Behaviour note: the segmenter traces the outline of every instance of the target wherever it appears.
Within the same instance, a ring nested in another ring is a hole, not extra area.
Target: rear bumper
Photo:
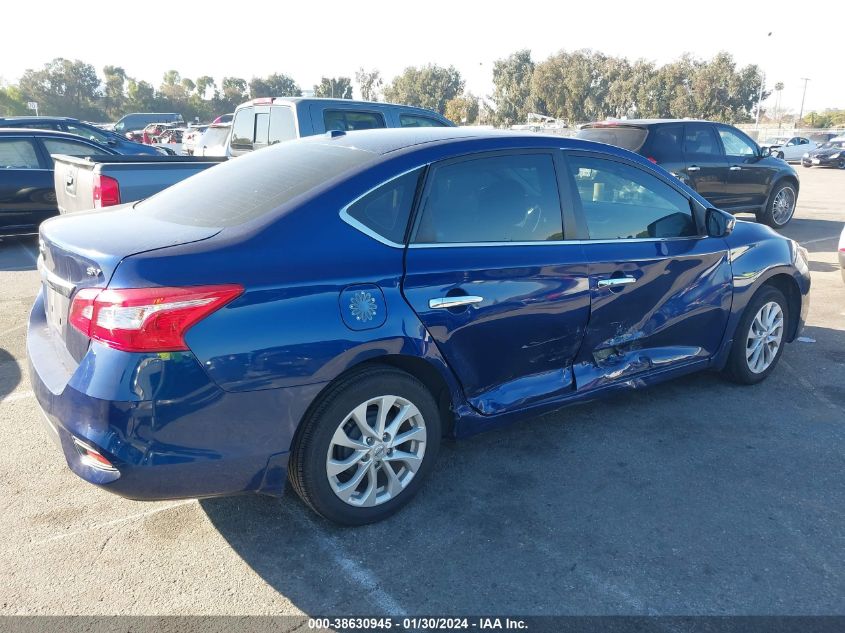
[[[142,354],[120,352],[95,343],[78,365],[46,322],[41,293],[30,315],[27,347],[32,387],[54,440],[58,442],[71,471],[87,481],[127,498],[150,500],[215,496],[252,492],[282,494],[286,478],[288,453],[296,426],[321,385],[236,393],[226,392],[215,385],[192,353]],[[115,471],[96,468],[83,459],[74,438],[95,448],[114,465]]]

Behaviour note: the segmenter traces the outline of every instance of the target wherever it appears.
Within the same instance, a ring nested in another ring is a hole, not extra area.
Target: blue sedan
[[[810,281],[805,250],[763,225],[735,221],[657,166],[623,149],[571,139],[444,128],[337,133],[276,145],[210,169],[137,204],[52,219],[41,225],[39,266],[43,284],[29,319],[28,348],[33,386],[51,432],[75,474],[112,492],[135,499],[164,499],[254,492],[279,496],[287,480],[316,512],[341,524],[362,524],[386,518],[410,500],[434,466],[441,437],[466,435],[613,392],[646,386],[698,370],[715,370],[744,385],[765,380],[804,325]]]

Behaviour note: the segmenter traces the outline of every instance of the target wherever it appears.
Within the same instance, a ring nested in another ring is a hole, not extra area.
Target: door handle
[[[732,171],[741,171],[743,167],[735,165],[729,168],[731,172]]]
[[[430,299],[429,302],[429,307],[432,309],[447,309],[480,303],[484,300],[483,297],[470,295],[459,295]]]
[[[700,167],[696,166],[691,166],[687,167],[687,169],[688,172],[695,172],[700,171]]]
[[[636,283],[636,278],[632,276],[624,276],[620,277],[613,277],[606,279],[599,280],[597,284],[599,288],[610,287],[614,287],[626,285]]]

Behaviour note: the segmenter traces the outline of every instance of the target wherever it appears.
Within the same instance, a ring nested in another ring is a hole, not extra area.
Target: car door
[[[771,181],[779,169],[772,159],[763,160],[762,152],[754,141],[735,128],[720,124],[716,126],[728,162],[729,176],[725,208],[744,209],[761,207],[766,201]]]
[[[0,136],[0,234],[34,232],[42,221],[57,213],[52,170],[45,163],[45,158],[40,155],[38,147],[31,137],[23,136]]]
[[[574,390],[572,364],[581,342],[589,314],[588,272],[580,243],[564,241],[559,190],[559,155],[554,151],[478,154],[434,165],[429,171],[407,253],[403,293],[455,373],[470,404],[483,414],[498,413],[561,397]],[[576,231],[571,208],[565,231]]]
[[[684,124],[684,159],[685,167],[683,171],[687,183],[714,206],[718,208],[729,207],[728,184],[729,173],[727,160],[723,153],[715,131],[711,124],[694,122]]]
[[[704,362],[717,352],[723,339],[732,297],[732,277],[726,240],[703,236],[688,197],[670,180],[633,162],[603,154],[575,151],[565,153],[576,212],[582,216],[590,238],[584,242],[584,257],[589,266],[591,309],[589,323],[573,369],[578,390],[589,390],[689,363]]]

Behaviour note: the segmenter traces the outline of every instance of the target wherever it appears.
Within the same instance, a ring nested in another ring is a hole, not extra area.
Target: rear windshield
[[[211,146],[224,145],[229,133],[230,128],[228,127],[209,127],[202,137],[202,141],[204,145]]]
[[[278,144],[210,168],[171,187],[137,204],[135,208],[136,212],[167,221],[194,226],[217,227],[235,226],[256,219],[329,180],[372,161],[375,157],[373,153],[352,148],[305,141]]]
[[[577,138],[612,145],[633,151],[638,151],[642,146],[647,135],[647,130],[641,128],[618,126],[611,127],[601,127],[583,128],[577,133]]]

